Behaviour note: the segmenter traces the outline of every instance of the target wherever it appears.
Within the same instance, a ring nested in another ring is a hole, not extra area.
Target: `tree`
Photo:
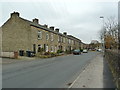
[[[100,32],[100,40],[103,41],[101,42],[105,44],[105,48],[108,49],[118,49],[118,26],[117,19],[114,17],[110,17],[110,19],[109,17],[105,23],[104,22],[104,27]]]

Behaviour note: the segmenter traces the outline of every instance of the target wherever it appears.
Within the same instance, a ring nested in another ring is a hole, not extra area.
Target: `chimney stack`
[[[17,12],[13,12],[12,14],[11,12],[11,17],[19,17],[19,13]]]
[[[59,29],[57,28],[54,30],[57,32],[59,32]]]
[[[54,27],[52,26],[48,28],[50,28],[50,29],[54,31]]]
[[[33,18],[33,22],[37,24],[39,24],[39,19],[35,18],[34,20]]]
[[[67,32],[62,33],[65,35],[67,35]]]
[[[46,24],[42,25],[47,28],[48,28],[48,25]]]

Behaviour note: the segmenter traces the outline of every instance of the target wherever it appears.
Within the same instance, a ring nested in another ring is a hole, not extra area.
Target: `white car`
[[[83,53],[87,53],[88,52],[85,48],[83,51]]]
[[[98,49],[97,51],[102,52],[102,49]]]

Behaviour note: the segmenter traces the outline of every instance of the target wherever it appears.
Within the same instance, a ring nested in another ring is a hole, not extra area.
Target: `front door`
[[[44,52],[46,52],[46,44],[44,44]]]
[[[33,44],[33,52],[36,53],[36,44]]]

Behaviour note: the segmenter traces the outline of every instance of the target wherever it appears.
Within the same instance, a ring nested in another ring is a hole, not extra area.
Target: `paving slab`
[[[91,61],[87,67],[83,70],[77,78],[71,85],[69,88],[115,88],[115,85],[113,81],[113,77],[111,72],[108,66],[108,62],[107,64],[106,59],[105,61],[100,53],[99,55],[95,56],[97,57],[92,60]]]

